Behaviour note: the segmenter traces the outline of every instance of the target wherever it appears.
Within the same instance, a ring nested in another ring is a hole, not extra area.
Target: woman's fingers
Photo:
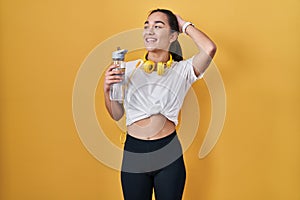
[[[123,74],[124,73],[120,70],[111,70],[113,71],[108,71],[106,72],[106,76],[119,76]]]
[[[118,82],[122,81],[122,77],[120,76],[113,75],[111,76],[106,76],[105,80],[107,81],[105,82],[114,81]]]
[[[123,79],[124,78],[120,75],[122,75],[125,73],[120,70],[117,70],[118,66],[114,65],[111,65],[107,70],[105,74],[104,86],[105,90],[109,90],[111,84],[118,83],[122,81]]]
[[[176,14],[176,16],[178,23],[180,31],[181,33],[182,31],[182,27],[185,22],[180,15]]]
[[[106,74],[106,76],[113,75],[121,75],[124,73],[120,70],[117,70],[118,66],[116,65],[112,65],[107,69]]]

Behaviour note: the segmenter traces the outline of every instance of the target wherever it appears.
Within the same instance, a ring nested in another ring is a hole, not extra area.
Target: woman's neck
[[[147,59],[152,61],[156,63],[161,62],[167,62],[169,59],[169,52],[167,51],[158,51],[156,52],[148,52],[148,54]]]

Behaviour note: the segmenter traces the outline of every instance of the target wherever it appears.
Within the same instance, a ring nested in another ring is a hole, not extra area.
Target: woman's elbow
[[[118,121],[123,117],[123,113],[111,113],[111,117],[113,120]]]
[[[123,117],[124,113],[124,112],[122,109],[121,111],[120,110],[113,112],[114,111],[110,112],[110,114],[112,119],[116,121],[118,121]]]
[[[216,53],[217,49],[217,46],[213,43],[212,43],[209,48],[208,50],[208,54],[212,59]]]
[[[115,121],[119,121],[122,117],[122,115],[118,115],[120,116],[112,116],[112,117]]]

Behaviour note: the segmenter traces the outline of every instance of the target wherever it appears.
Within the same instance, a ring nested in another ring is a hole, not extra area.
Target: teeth
[[[146,38],[146,42],[154,42],[158,40],[154,38]]]

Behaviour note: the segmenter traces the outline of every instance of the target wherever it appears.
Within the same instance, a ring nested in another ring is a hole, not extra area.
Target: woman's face
[[[160,12],[155,12],[150,15],[147,19],[147,20],[144,24],[144,29],[143,34],[144,42],[145,46],[148,51],[152,51],[163,50],[168,51],[171,43],[177,39],[177,34],[175,33],[171,33],[171,29],[169,25],[167,16],[164,13]]]

